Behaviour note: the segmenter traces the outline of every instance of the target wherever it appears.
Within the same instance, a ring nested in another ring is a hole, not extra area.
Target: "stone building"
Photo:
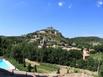
[[[88,48],[84,48],[83,51],[83,60],[85,60],[90,56],[89,51],[89,49]]]

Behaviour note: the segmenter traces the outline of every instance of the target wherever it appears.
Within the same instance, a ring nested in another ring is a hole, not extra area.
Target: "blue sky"
[[[58,30],[63,33],[64,36],[69,37],[86,36],[96,36],[103,37],[103,1],[101,0],[0,0],[0,35],[5,35],[9,36],[16,35],[14,36],[20,35],[27,34],[25,33],[33,32],[37,30],[43,29],[52,25],[52,26]]]

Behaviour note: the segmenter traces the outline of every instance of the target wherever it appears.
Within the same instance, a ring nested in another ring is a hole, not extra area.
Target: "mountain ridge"
[[[1,37],[3,38],[6,37],[10,39],[15,39],[16,42],[16,40],[25,41],[31,43],[35,42],[39,43],[36,45],[41,45],[45,42],[46,42],[48,46],[55,46],[53,45],[58,46],[64,47],[63,46],[67,47],[72,46],[77,46],[78,48],[78,44],[80,46],[79,44],[86,45],[84,44],[91,45],[96,45],[103,44],[103,38],[98,37],[94,36],[81,37],[69,38],[64,37],[60,31],[55,29],[52,27],[47,27],[47,28],[35,31],[35,32],[30,33],[20,36],[0,36]]]

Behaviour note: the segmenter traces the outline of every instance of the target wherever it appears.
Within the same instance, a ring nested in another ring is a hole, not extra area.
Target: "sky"
[[[58,30],[66,37],[71,37],[88,36],[96,36],[103,37],[103,0],[0,0],[0,35],[13,36],[23,35],[31,32],[35,32],[35,31],[43,29],[47,27],[51,27],[51,26]]]

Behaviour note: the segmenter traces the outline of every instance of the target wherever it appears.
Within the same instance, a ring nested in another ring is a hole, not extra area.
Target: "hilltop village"
[[[103,42],[103,39],[98,37],[84,37],[68,38],[64,37],[61,32],[60,32],[52,27],[48,27],[48,28],[40,30],[30,33],[20,36],[0,36],[0,53],[1,59],[6,59],[6,60],[11,63],[8,64],[13,65],[11,69],[11,67],[7,69],[14,71],[14,74],[18,73],[23,71],[27,73],[27,75],[29,71],[30,75],[39,75],[39,77],[43,77],[41,76],[48,77],[49,74],[51,77],[51,74],[58,77],[62,75],[62,77],[75,75],[76,72],[77,77],[81,75],[82,74],[86,77],[90,76],[91,77],[96,76],[100,69],[98,68],[101,67],[102,61]],[[85,69],[86,71],[86,72],[84,71]],[[90,72],[89,74],[87,73]],[[5,60],[1,60],[3,61]]]

